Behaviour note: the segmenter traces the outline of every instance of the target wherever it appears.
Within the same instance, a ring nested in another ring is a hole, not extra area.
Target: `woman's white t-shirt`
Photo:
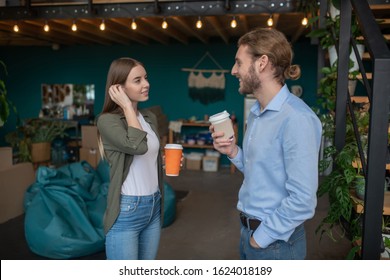
[[[158,190],[158,183],[157,160],[158,154],[160,147],[159,141],[156,134],[152,129],[149,123],[146,122],[140,112],[137,117],[144,131],[147,132],[147,140],[148,150],[145,154],[139,155],[134,155],[134,157],[127,177],[122,186],[122,194],[126,195],[141,196],[150,195],[154,193]]]

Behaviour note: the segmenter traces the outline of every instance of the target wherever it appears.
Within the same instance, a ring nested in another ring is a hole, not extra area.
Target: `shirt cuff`
[[[257,244],[262,248],[266,248],[271,244],[277,240],[275,239],[274,239],[267,235],[262,228],[260,224],[260,227],[253,233],[253,237]]]
[[[238,151],[235,157],[232,158],[228,156],[228,158],[232,163],[236,163],[240,162],[242,157],[242,153],[241,148],[237,146]]]

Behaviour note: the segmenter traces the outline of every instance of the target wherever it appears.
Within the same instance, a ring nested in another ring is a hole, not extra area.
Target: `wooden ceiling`
[[[44,46],[67,45],[129,45],[138,44],[147,45],[155,43],[166,45],[176,43],[187,45],[193,42],[200,42],[206,44],[214,42],[234,43],[243,34],[257,27],[266,27],[271,13],[273,20],[273,27],[281,31],[293,42],[306,35],[310,30],[301,24],[304,14],[298,11],[292,6],[286,7],[286,3],[295,1],[275,0],[277,7],[270,8],[271,1],[184,1],[120,0],[95,0],[75,5],[75,2],[60,3],[52,0],[49,6],[46,0],[45,5],[39,4],[39,0],[33,0],[28,8],[12,7],[0,8],[0,46]],[[390,5],[385,5],[388,10],[376,9],[381,18],[390,17]],[[252,3],[267,2],[268,6],[246,6]],[[203,24],[202,29],[197,29],[195,25],[200,16]],[[230,26],[234,16],[237,22],[236,29]],[[167,29],[162,29],[162,23],[165,19],[169,25]],[[42,30],[46,22],[50,28],[49,33]],[[131,29],[131,24],[134,19],[137,25],[137,30]],[[98,29],[104,18],[105,31]],[[77,26],[77,31],[72,31],[71,27],[74,22]],[[14,32],[13,28],[16,23],[19,27],[19,32]],[[226,2],[232,6],[226,7]]]
[[[62,45],[83,45],[88,44],[111,45],[115,44],[128,45],[137,43],[147,45],[156,42],[165,45],[177,42],[185,45],[197,41],[207,44],[214,41],[221,41],[227,43],[234,42],[239,36],[256,27],[265,27],[270,15],[264,14],[258,15],[242,15],[236,16],[237,25],[234,29],[229,26],[233,16],[206,16],[201,19],[203,24],[201,30],[194,27],[199,17],[191,16],[177,16],[166,18],[168,29],[162,29],[163,17],[140,17],[135,19],[137,30],[131,30],[132,19],[126,18],[106,18],[104,22],[106,27],[104,31],[98,29],[103,19],[92,18],[76,19],[77,29],[76,33],[71,30],[73,19],[53,19],[49,21],[50,31],[45,33],[43,29],[46,20],[26,20],[18,22],[19,32],[13,32],[14,21],[0,21],[0,45],[50,45],[54,43]],[[274,27],[282,31],[288,36],[295,40],[308,31],[301,25],[302,15],[292,14],[273,14]]]

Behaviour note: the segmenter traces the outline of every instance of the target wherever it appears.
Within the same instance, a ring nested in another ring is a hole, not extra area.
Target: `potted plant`
[[[11,132],[6,135],[6,141],[12,145],[12,147],[18,149],[19,161],[31,161],[34,163],[48,161],[50,160],[51,142],[58,137],[62,138],[68,135],[64,132],[69,128],[67,124],[59,120],[33,119],[25,121],[24,125],[19,126],[15,131]]]
[[[16,114],[16,109],[8,98],[7,96],[7,92],[5,84],[5,81],[0,77],[0,127],[4,126],[4,125],[8,118],[10,114],[10,109],[12,109]],[[4,71],[5,75],[7,75],[7,71],[6,66],[3,61],[0,60],[0,65],[1,67]]]
[[[352,121],[350,116],[348,116],[346,130],[346,145],[338,152],[334,146],[330,145],[324,149],[324,155],[319,164],[319,168],[320,172],[325,171],[332,163],[332,169],[330,173],[325,176],[319,186],[318,195],[320,197],[327,195],[329,199],[329,208],[325,217],[316,229],[316,233],[322,234],[326,233],[332,240],[336,241],[345,237],[350,239],[352,243],[357,245],[352,248],[347,258],[353,258],[357,251],[360,250],[360,245],[355,242],[361,239],[362,233],[361,214],[354,211],[354,205],[356,202],[353,197],[363,188],[364,193],[365,179],[358,159],[359,157],[358,146],[354,134]],[[368,112],[364,112],[355,115],[364,150],[366,143],[366,136],[368,132],[369,116]],[[331,117],[326,124],[334,130],[334,124]],[[332,129],[324,129],[324,133],[328,132],[331,138]],[[327,115],[332,116],[332,114]]]
[[[390,216],[384,216],[383,219],[382,234],[384,245],[384,250],[381,255],[382,258],[386,259],[390,259]]]
[[[319,20],[319,16],[315,16],[309,20],[309,24],[313,29],[305,36],[312,38],[319,38],[319,43],[323,49],[327,50],[329,55],[330,67],[334,66],[337,62],[337,56],[336,47],[335,47],[338,43],[338,38],[340,30],[340,19],[339,8],[340,6],[339,1],[333,0],[329,0],[328,12],[325,16],[325,26],[320,28],[318,25]],[[351,27],[351,31],[352,37],[356,40],[358,52],[361,58],[363,54],[365,49],[363,42],[363,37],[362,33],[355,16],[352,15]],[[352,94],[356,85],[356,77],[359,69],[355,53],[351,47],[350,54],[349,71],[352,75],[350,76],[350,80],[353,81],[351,86],[350,93]],[[336,14],[332,15],[332,11],[337,11]]]

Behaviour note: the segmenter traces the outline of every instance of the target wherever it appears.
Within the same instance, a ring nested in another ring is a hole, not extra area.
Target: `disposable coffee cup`
[[[166,144],[164,148],[165,150],[165,171],[167,176],[177,176],[179,175],[181,162],[183,148],[182,145],[178,144]]]
[[[214,131],[219,132],[221,131],[224,132],[224,139],[230,139],[234,137],[234,131],[232,122],[230,118],[230,114],[225,110],[225,111],[218,113],[214,115],[210,116],[209,121],[214,127]]]

